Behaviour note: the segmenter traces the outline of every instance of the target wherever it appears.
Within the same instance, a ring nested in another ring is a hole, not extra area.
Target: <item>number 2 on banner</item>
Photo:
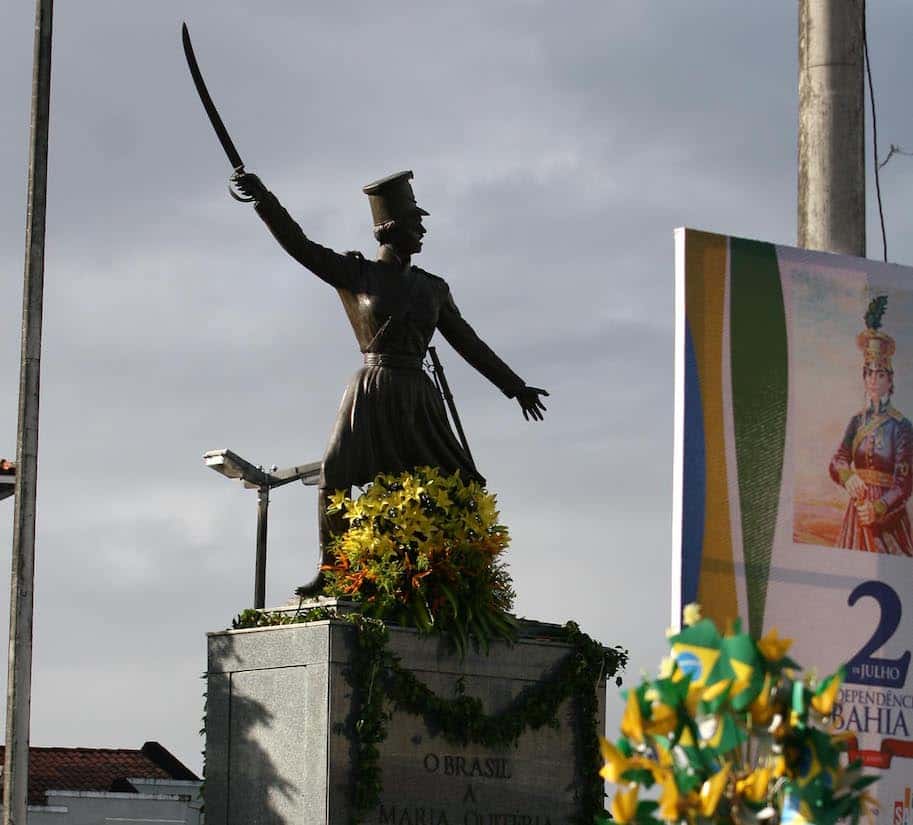
[[[846,666],[846,682],[851,683],[896,688],[902,688],[905,683],[912,653],[908,650],[896,659],[879,658],[871,655],[885,645],[895,633],[900,623],[902,614],[902,606],[900,598],[895,590],[883,581],[871,580],[860,584],[849,594],[848,605],[852,608],[859,599],[867,596],[876,599],[881,610],[879,623],[869,640],[849,661]]]

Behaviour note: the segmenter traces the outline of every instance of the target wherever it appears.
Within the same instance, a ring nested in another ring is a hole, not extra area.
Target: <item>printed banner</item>
[[[804,666],[827,674],[846,662],[847,676],[840,695],[836,726],[852,735],[851,752],[882,778],[872,789],[879,802],[878,825],[910,825],[913,778],[913,676],[909,673],[913,635],[913,534],[908,508],[913,478],[913,268],[681,229],[675,235],[676,263],[675,435],[673,527],[673,625],[678,623],[683,605],[697,601],[718,624],[739,615],[756,638],[773,628],[796,641],[790,655]]]

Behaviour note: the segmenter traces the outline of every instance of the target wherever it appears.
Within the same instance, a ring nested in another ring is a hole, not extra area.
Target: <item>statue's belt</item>
[[[400,369],[408,369],[421,370],[423,358],[417,355],[390,354],[382,353],[364,353],[364,362],[365,366],[372,367],[376,366]]]

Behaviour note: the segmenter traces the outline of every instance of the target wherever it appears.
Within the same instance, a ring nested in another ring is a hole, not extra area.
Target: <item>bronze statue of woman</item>
[[[516,398],[526,419],[541,420],[545,407],[540,397],[549,395],[545,390],[529,386],[479,338],[461,315],[444,280],[411,264],[412,256],[420,252],[425,231],[421,218],[430,214],[417,205],[410,182],[412,171],[400,172],[365,186],[373,216],[374,234],[379,244],[376,260],[368,260],[358,253],[339,254],[310,240],[257,175],[241,171],[232,178],[235,188],[254,201],[256,210],[283,248],[297,261],[338,290],[365,362],[348,383],[323,460],[318,499],[321,550],[325,556],[333,534],[341,529],[326,514],[328,492],[370,482],[379,472],[397,474],[423,465],[436,466],[448,474],[459,470],[463,479],[484,480],[450,428],[440,394],[421,366],[429,343],[436,328],[462,357],[510,398]],[[315,592],[322,585],[319,577],[302,591]]]

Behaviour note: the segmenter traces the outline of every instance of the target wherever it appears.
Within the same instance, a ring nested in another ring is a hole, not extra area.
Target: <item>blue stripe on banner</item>
[[[706,488],[706,451],[699,377],[696,355],[690,329],[686,323],[685,336],[685,401],[684,424],[684,457],[682,517],[682,606],[697,601],[703,547]]]

